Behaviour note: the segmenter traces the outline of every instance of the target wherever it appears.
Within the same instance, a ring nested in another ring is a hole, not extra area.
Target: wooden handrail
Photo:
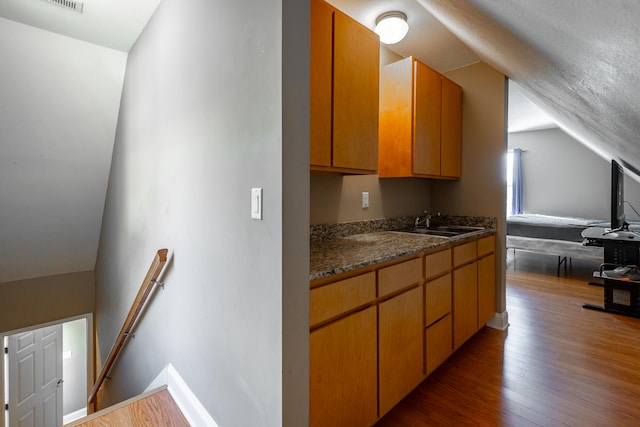
[[[124,345],[126,340],[137,320],[167,260],[168,249],[160,249],[155,256],[153,261],[127,316],[119,333],[100,372],[89,397],[88,406],[95,400],[97,394]]]

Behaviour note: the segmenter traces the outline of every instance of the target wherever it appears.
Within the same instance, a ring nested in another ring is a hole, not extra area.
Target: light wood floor
[[[189,424],[168,391],[164,388],[146,393],[90,415],[75,422],[67,424],[63,427],[185,427],[189,427]]]
[[[575,260],[566,276],[556,277],[556,257],[517,253],[517,271],[510,265],[507,271],[507,304],[510,326],[506,333],[486,328],[479,332],[378,423],[378,427],[395,426],[640,426],[640,319],[606,313],[582,308],[582,303],[602,304],[603,289],[585,284],[598,263]]]

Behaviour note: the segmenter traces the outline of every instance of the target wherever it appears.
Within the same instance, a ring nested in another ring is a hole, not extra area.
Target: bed
[[[516,250],[518,250],[557,256],[558,260],[557,274],[560,275],[560,267],[564,264],[566,270],[567,261],[573,258],[598,260],[602,263],[603,257],[603,248],[595,246],[584,246],[581,232],[588,227],[609,227],[608,221],[573,217],[562,217],[532,214],[524,214],[522,215],[511,215],[507,217],[507,249],[514,250],[514,264]]]
[[[573,217],[562,217],[532,214],[523,214],[521,215],[511,215],[507,217],[507,235],[524,237],[579,242],[583,241],[581,233],[585,228],[592,227],[609,227],[609,222],[604,220],[598,220]]]

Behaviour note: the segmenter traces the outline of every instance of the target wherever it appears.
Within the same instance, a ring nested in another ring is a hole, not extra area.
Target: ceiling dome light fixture
[[[376,21],[375,33],[380,36],[380,41],[385,44],[393,44],[397,43],[403,39],[407,33],[409,28],[407,21],[407,16],[403,12],[397,11],[385,12],[377,18]]]

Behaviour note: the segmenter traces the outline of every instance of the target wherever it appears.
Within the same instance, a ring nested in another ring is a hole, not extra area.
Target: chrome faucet
[[[420,216],[416,217],[414,226],[417,227],[422,223],[424,223],[426,228],[427,228],[430,226],[430,222],[431,216],[427,211],[424,211],[425,217],[424,219],[421,219]]]

